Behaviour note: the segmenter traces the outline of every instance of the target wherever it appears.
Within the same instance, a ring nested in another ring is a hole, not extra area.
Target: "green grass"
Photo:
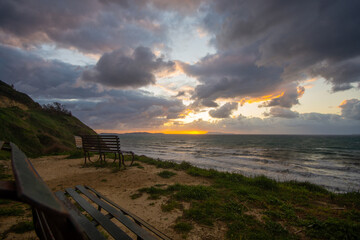
[[[132,167],[136,167],[140,169],[144,169],[144,167],[140,164],[135,162],[130,166]]]
[[[139,198],[144,194],[140,193],[134,193],[136,194],[132,194],[130,197],[131,199],[135,199]]]
[[[12,205],[14,206],[10,206],[2,207],[0,209],[0,216],[21,216],[25,214],[25,210],[24,212],[23,208],[16,206]]]
[[[188,233],[193,229],[193,225],[187,222],[179,222],[177,223],[173,226],[173,227],[176,232],[181,233]]]
[[[32,221],[22,221],[12,226],[7,230],[2,233],[1,235],[1,239],[5,239],[9,233],[13,232],[14,233],[20,234],[32,231],[34,230],[34,226]]]
[[[157,175],[163,178],[169,178],[176,175],[176,173],[169,171],[163,171],[157,174]]]
[[[34,226],[32,221],[23,221],[25,222],[20,222],[10,227],[10,230],[9,228],[8,232],[12,232],[20,234],[23,233],[28,232],[34,230]]]
[[[169,212],[175,209],[183,209],[183,205],[179,202],[172,199],[171,199],[166,202],[166,203],[161,205],[161,207],[162,211],[167,212]]]
[[[76,150],[71,151],[67,154],[70,154],[65,158],[68,159],[73,159],[84,158],[84,152],[81,150],[76,149]],[[92,157],[95,154],[91,154]]]
[[[360,192],[355,192],[340,194],[330,192],[320,186],[306,182],[291,181],[287,182],[278,182],[264,176],[248,177],[233,173],[220,172],[210,169],[201,169],[184,162],[180,164],[169,162],[163,162],[142,156],[136,158],[141,162],[165,169],[181,170],[192,176],[205,178],[211,182],[210,186],[198,185],[188,185],[176,184],[168,186],[160,185],[139,189],[138,194],[147,194],[149,199],[158,199],[163,197],[168,200],[160,206],[164,212],[180,209],[183,213],[174,228],[180,235],[192,230],[180,230],[185,226],[191,226],[195,224],[213,226],[218,222],[223,222],[227,227],[225,239],[360,239]],[[191,203],[187,209],[183,207],[184,202]]]

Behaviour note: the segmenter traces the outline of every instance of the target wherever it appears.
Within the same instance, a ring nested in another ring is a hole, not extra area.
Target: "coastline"
[[[118,171],[109,164],[105,167],[95,166],[82,167],[83,158],[69,159],[64,156],[47,156],[39,158],[31,159],[34,166],[52,191],[60,190],[80,184],[92,187],[121,206],[131,211],[174,239],[236,239],[240,236],[251,238],[265,236],[306,239],[317,238],[325,238],[323,231],[329,231],[329,225],[335,231],[343,229],[339,234],[356,234],[351,236],[360,237],[358,216],[360,216],[360,193],[335,194],[313,184],[292,182],[279,182],[263,177],[248,178],[238,174],[224,173],[213,170],[207,170],[198,168],[186,163],[179,164],[161,161],[142,156],[137,156],[134,166]],[[14,217],[8,218],[0,217],[1,233],[20,220]],[[171,172],[175,174],[166,178],[157,175],[163,172]],[[14,233],[9,233],[5,239],[11,239],[19,237]],[[4,161],[7,165],[10,161]]]

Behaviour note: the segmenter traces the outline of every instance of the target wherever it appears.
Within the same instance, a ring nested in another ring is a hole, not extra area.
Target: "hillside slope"
[[[74,135],[96,134],[95,132],[76,118],[70,115],[59,112],[52,112],[44,110],[39,104],[35,102],[27,95],[17,91],[7,84],[0,80],[0,140],[4,140],[11,141],[18,145],[24,152],[30,156],[34,156],[57,153],[70,150],[75,148]]]

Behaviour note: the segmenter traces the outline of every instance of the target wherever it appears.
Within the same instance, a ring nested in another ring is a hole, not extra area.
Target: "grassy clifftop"
[[[55,153],[67,151],[75,148],[74,139],[74,135],[95,134],[93,130],[71,115],[59,112],[53,112],[43,109],[39,104],[35,102],[27,95],[17,91],[5,83],[0,80],[0,140],[4,140],[11,141],[18,145],[28,156],[35,156]]]

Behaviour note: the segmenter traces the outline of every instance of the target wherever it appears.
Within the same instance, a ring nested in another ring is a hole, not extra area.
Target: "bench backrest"
[[[16,200],[17,200],[27,203],[32,207],[35,229],[38,235],[42,239],[81,239],[85,237],[81,229],[73,220],[64,206],[55,196],[44,182],[36,171],[31,163],[23,152],[14,144],[10,143],[12,163],[12,167],[14,174],[15,182],[7,182],[12,185],[13,183],[16,188],[14,193]]]
[[[84,150],[84,151],[101,152],[119,152],[120,150],[120,140],[118,136],[116,135],[83,135],[82,137],[81,135],[82,141],[82,146]]]

